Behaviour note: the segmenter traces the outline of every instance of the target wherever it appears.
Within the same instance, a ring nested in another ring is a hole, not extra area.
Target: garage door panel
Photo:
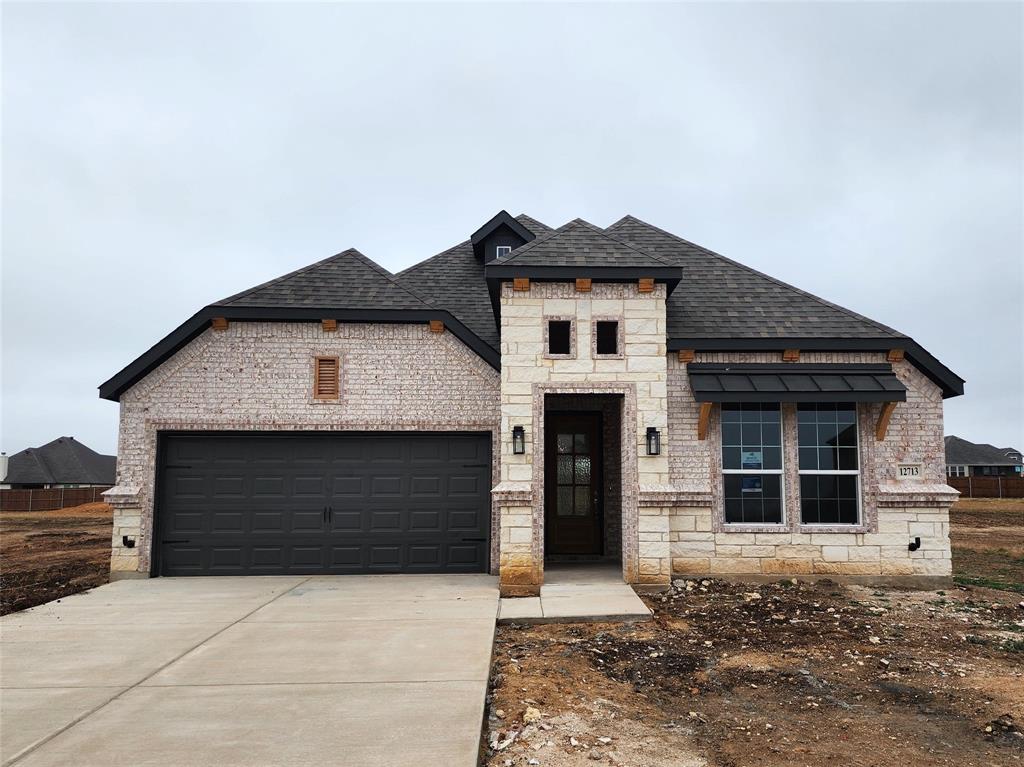
[[[162,465],[159,478],[157,562],[161,575],[386,572],[479,572],[487,570],[490,505],[489,436],[408,433],[383,435],[351,434],[284,435],[268,434],[206,435],[163,435],[161,445]]]

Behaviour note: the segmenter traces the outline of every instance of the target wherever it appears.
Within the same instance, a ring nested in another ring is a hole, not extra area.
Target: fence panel
[[[97,487],[34,489],[0,489],[0,511],[48,511],[90,503],[103,501],[102,494],[111,486],[99,486]]]
[[[996,477],[976,476],[969,477],[949,477],[946,482],[965,497],[982,498],[1024,498],[1024,478],[1005,476]]]

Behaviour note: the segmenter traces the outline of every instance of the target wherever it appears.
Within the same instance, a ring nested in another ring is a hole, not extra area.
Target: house
[[[101,397],[120,403],[118,485],[105,495],[115,508],[112,577],[207,574],[492,572],[507,596],[537,594],[549,562],[619,562],[625,583],[660,589],[676,574],[949,576],[948,509],[957,494],[944,482],[943,398],[963,394],[963,381],[911,337],[769,277],[629,215],[604,229],[577,218],[555,230],[530,217],[500,212],[459,244],[394,275],[353,249],[206,306],[99,388]]]
[[[1011,448],[997,448],[989,444],[977,444],[956,436],[945,436],[946,477],[988,476],[1020,476],[1024,470],[1021,451]]]
[[[25,449],[9,457],[3,455],[0,465],[3,488],[19,489],[94,487],[109,487],[114,484],[116,457],[98,453],[72,437],[64,436],[38,447]]]

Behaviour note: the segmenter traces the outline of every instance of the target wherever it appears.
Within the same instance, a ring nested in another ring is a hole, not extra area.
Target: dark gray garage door
[[[487,571],[488,561],[490,442],[489,435],[415,434],[246,434],[222,435],[161,435],[154,570],[162,575],[204,575],[348,573],[450,573]]]

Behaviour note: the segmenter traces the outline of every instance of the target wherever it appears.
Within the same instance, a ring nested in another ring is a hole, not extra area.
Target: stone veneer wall
[[[854,528],[807,527],[799,525],[799,492],[790,469],[786,469],[786,521],[781,527],[724,525],[721,493],[719,408],[714,409],[706,441],[697,440],[698,404],[692,398],[685,367],[673,355],[668,363],[670,443],[670,471],[673,484],[697,496],[705,492],[710,500],[708,504],[673,508],[670,515],[672,570],[677,573],[896,575],[949,576],[951,568],[947,512],[957,493],[945,485],[942,400],[940,389],[907,361],[894,364],[895,373],[908,388],[907,401],[897,404],[885,440],[878,442],[874,433],[881,404],[862,405],[858,410],[861,465],[862,524]],[[885,353],[803,353],[800,362],[884,363]],[[778,353],[705,353],[696,355],[697,362],[780,362]],[[785,465],[796,467],[796,407],[783,406]],[[897,469],[899,463],[921,463],[921,477],[914,479],[899,479]],[[920,536],[921,548],[909,552],[908,541]]]
[[[640,293],[636,283],[593,284],[591,292],[577,292],[573,283],[531,283],[529,291],[515,292],[509,282],[501,290],[502,365],[501,388],[501,483],[495,490],[502,517],[500,560],[501,589],[504,595],[536,595],[543,580],[544,550],[543,426],[546,394],[613,394],[622,396],[622,562],[625,581],[640,584],[666,584],[670,578],[668,510],[644,501],[646,491],[665,487],[669,478],[668,456],[646,456],[645,428],[656,426],[667,440],[668,421],[667,398],[665,287],[658,284],[651,293]],[[619,318],[624,330],[624,353],[614,358],[597,358],[593,353],[591,322],[596,318]],[[547,318],[575,318],[574,354],[552,359],[545,354],[544,338]],[[518,424],[526,428],[527,447],[525,455],[512,454],[511,429]]]
[[[118,485],[107,497],[115,509],[111,568],[114,574],[148,573],[150,565],[157,434],[159,430],[357,430],[486,431],[492,433],[492,451],[498,452],[499,374],[449,333],[435,334],[424,324],[339,324],[336,332],[323,332],[320,323],[232,322],[226,331],[207,330],[122,395],[118,458]],[[341,362],[342,396],[336,401],[313,400],[313,357],[336,354]],[[500,519],[492,508],[492,571],[496,571]],[[121,545],[124,534],[138,539],[134,549]],[[495,460],[494,481],[498,480]]]

